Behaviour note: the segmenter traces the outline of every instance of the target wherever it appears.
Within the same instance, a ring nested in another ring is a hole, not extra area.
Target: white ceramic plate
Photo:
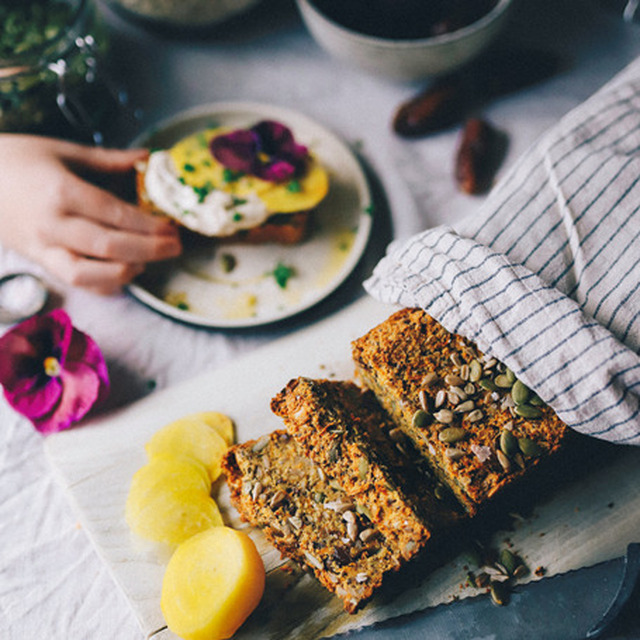
[[[355,268],[366,248],[372,227],[370,188],[361,166],[355,156],[342,140],[317,123],[298,113],[275,106],[247,103],[217,103],[186,111],[143,134],[133,144],[139,146],[168,147],[183,137],[212,124],[231,127],[250,126],[263,119],[279,120],[291,129],[297,141],[309,147],[328,170],[330,178],[330,193],[316,209],[312,232],[307,240],[295,246],[269,244],[253,246],[236,243],[220,243],[207,239],[188,247],[178,260],[152,266],[128,288],[133,296],[153,309],[175,319],[197,325],[221,328],[242,328],[271,323],[297,314],[318,303],[339,287]],[[228,273],[224,268],[225,256],[232,256],[236,266]],[[290,274],[285,286],[275,277],[275,273]]]

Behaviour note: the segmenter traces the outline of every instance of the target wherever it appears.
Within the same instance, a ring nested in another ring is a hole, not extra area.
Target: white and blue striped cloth
[[[392,245],[364,286],[370,294],[384,302],[422,308],[452,331],[475,341],[481,349],[499,359],[555,409],[561,419],[577,431],[617,443],[640,444],[640,178],[640,58],[584,103],[573,110],[548,132],[493,189],[479,213],[452,228],[442,226],[424,232],[404,243]]]

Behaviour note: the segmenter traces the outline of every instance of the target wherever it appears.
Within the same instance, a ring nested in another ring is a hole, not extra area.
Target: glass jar
[[[94,7],[89,0],[17,0],[0,4],[0,21],[3,25],[0,40],[0,132],[37,133],[103,145],[106,130],[117,116],[120,108],[126,101],[124,93],[114,88],[103,66],[103,59],[107,50],[106,34],[99,24]]]

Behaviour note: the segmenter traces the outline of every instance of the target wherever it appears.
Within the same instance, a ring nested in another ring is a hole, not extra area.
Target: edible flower
[[[248,129],[240,129],[213,138],[210,144],[211,152],[215,159],[231,171],[251,175],[264,180],[274,182],[283,182],[297,178],[304,174],[308,157],[308,148],[297,143],[290,129],[276,121],[265,120]]]
[[[109,387],[109,380],[106,364],[99,348],[92,338],[74,327],[67,313],[60,308],[46,314],[33,316],[12,328],[0,338],[0,380],[6,400],[15,410],[29,419],[38,431],[47,434],[66,429],[86,415],[93,405],[106,397]]]

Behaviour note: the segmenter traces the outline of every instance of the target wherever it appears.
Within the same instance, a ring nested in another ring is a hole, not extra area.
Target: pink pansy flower
[[[255,176],[266,181],[282,182],[300,177],[305,173],[308,157],[308,151],[306,147],[295,142],[291,130],[279,122],[264,120],[249,129],[240,129],[214,138],[210,144],[211,152],[218,162],[232,171]]]
[[[0,383],[3,387],[5,398],[14,409],[29,419],[40,432],[47,434],[65,429],[84,417],[94,404],[105,398],[109,388],[108,372],[102,353],[94,341],[86,334],[74,328],[67,313],[60,308],[47,314],[33,316],[11,329],[0,338]]]

